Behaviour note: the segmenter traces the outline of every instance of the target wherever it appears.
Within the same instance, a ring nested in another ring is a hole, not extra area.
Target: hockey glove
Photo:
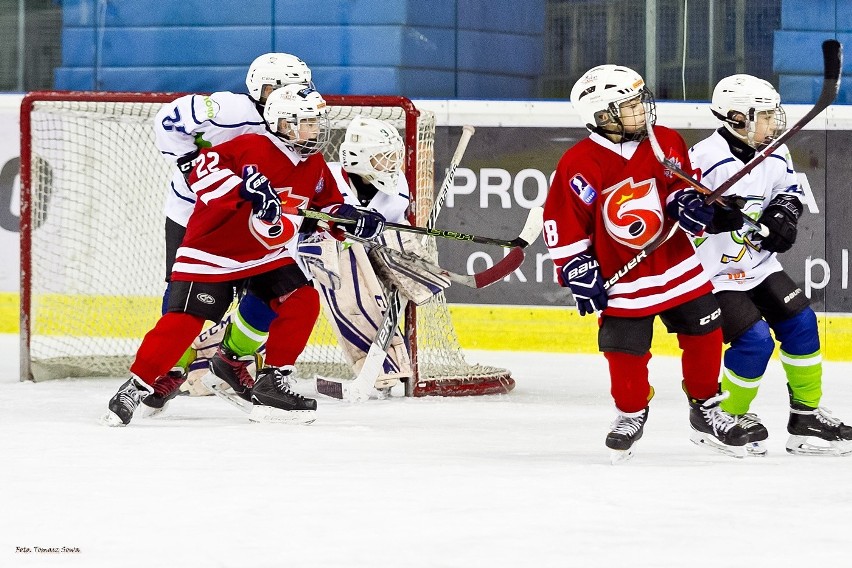
[[[797,197],[787,194],[777,196],[771,200],[758,221],[765,225],[770,231],[769,236],[763,238],[761,242],[761,248],[767,251],[781,253],[788,251],[795,242],[797,235],[797,222],[803,211],[803,205]]]
[[[280,198],[265,176],[258,171],[256,166],[243,166],[243,183],[240,189],[240,196],[252,203],[252,210],[257,218],[268,223],[277,223],[281,215],[281,203]]]
[[[352,220],[355,223],[340,223],[336,224],[336,228],[340,229],[357,237],[369,240],[374,240],[384,231],[385,221],[384,216],[376,211],[347,204],[342,204],[332,210],[332,215]]]
[[[176,165],[187,181],[194,168],[194,161],[200,155],[200,150],[196,148],[196,150],[185,155],[177,159]]]
[[[741,229],[744,223],[742,208],[744,201],[742,198],[725,200],[729,208],[724,208],[717,202],[712,205],[713,209],[713,214],[712,219],[706,228],[706,232],[710,234],[716,234],[737,231]]]
[[[670,217],[677,220],[682,230],[693,236],[700,236],[704,231],[708,224],[712,221],[714,213],[714,209],[712,205],[705,205],[701,196],[696,190],[688,189],[677,192],[671,201],[667,204],[667,211]]]
[[[562,284],[570,288],[581,316],[604,310],[608,304],[608,299],[603,280],[601,276],[598,262],[591,254],[582,253],[575,256],[564,265],[559,273]]]

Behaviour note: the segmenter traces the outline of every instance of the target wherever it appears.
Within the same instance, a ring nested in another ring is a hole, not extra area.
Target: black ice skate
[[[765,456],[767,452],[765,441],[768,439],[768,431],[762,423],[757,415],[753,413],[747,413],[735,416],[738,425],[744,429],[748,436],[748,441],[746,445],[747,454],[754,456]]]
[[[118,391],[109,401],[107,414],[102,417],[101,421],[105,426],[116,427],[126,426],[131,421],[134,412],[144,398],[154,392],[153,388],[134,375],[119,387]]]
[[[252,422],[280,422],[306,424],[312,423],[315,419],[317,404],[316,400],[302,396],[290,390],[289,377],[295,369],[291,366],[282,367],[266,367],[258,372],[257,379],[251,394],[251,398],[253,405],[249,418]]]
[[[815,408],[796,402],[791,402],[791,406],[787,429],[790,436],[786,445],[787,452],[797,455],[842,456],[852,454],[852,428],[831,415],[829,410],[822,408]]]
[[[143,416],[148,417],[156,416],[164,411],[169,401],[178,395],[180,387],[187,378],[185,370],[179,367],[175,367],[166,374],[158,377],[153,386],[154,392],[142,400],[143,408]]]
[[[246,412],[251,412],[251,392],[255,382],[249,371],[248,367],[257,360],[255,355],[239,356],[222,343],[209,362],[210,371],[201,379],[203,384],[215,394]]]
[[[720,408],[720,402],[727,397],[729,393],[726,392],[705,400],[689,398],[690,410],[690,422],[693,432],[690,438],[695,444],[732,457],[743,458],[746,454],[745,446],[748,441],[748,435],[744,429],[738,425],[735,417]]]
[[[618,410],[618,414],[605,441],[606,446],[611,450],[610,455],[611,463],[615,465],[627,461],[633,457],[634,451],[634,444],[642,437],[645,423],[650,409],[647,407],[641,411],[633,413],[624,413]]]

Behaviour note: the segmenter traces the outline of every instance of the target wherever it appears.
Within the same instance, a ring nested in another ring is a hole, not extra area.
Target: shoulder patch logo
[[[579,196],[582,201],[588,205],[591,205],[597,197],[598,193],[580,174],[576,174],[570,179],[569,184],[574,192]]]
[[[322,193],[324,189],[324,178],[320,178],[320,179],[316,185],[315,189],[315,193],[318,194]]]

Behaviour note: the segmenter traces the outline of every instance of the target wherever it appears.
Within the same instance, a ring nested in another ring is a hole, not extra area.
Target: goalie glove
[[[758,221],[766,226],[770,232],[769,236],[763,238],[761,242],[761,248],[767,251],[781,253],[788,251],[795,242],[797,235],[797,222],[803,211],[802,202],[796,197],[789,194],[781,194],[771,200]]]
[[[257,218],[268,223],[275,224],[280,220],[282,210],[280,198],[266,176],[259,172],[256,166],[250,165],[243,168],[243,183],[240,189],[240,196],[252,203],[252,210]]]
[[[608,298],[597,260],[590,253],[581,253],[569,260],[560,270],[559,275],[562,285],[570,288],[581,316],[604,310],[608,304]]]
[[[357,237],[369,240],[374,240],[383,232],[385,225],[385,220],[384,216],[376,211],[361,207],[352,206],[344,203],[332,209],[331,214],[335,216],[352,220],[355,223],[335,223],[335,228],[351,234]]]
[[[666,209],[669,216],[677,221],[681,229],[693,236],[700,237],[714,216],[714,209],[712,205],[705,205],[702,196],[694,189],[684,189],[674,194],[673,199],[667,203]]]

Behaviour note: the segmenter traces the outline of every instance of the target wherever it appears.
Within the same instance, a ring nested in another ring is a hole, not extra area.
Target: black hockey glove
[[[608,304],[608,298],[597,260],[590,253],[581,253],[569,260],[562,268],[559,274],[562,284],[570,288],[581,316],[604,310]]]
[[[777,196],[771,200],[758,221],[765,225],[770,231],[769,236],[763,238],[761,242],[761,248],[766,251],[781,253],[788,251],[795,242],[797,235],[797,222],[803,211],[802,203],[797,197],[787,194]]]
[[[256,166],[243,166],[243,183],[240,189],[240,196],[252,203],[252,210],[257,218],[269,223],[277,223],[281,215],[281,199],[266,177],[258,171]]]
[[[185,155],[177,159],[176,165],[187,181],[194,168],[194,160],[200,155],[200,149],[196,149],[196,150]]]
[[[706,228],[706,232],[710,234],[715,234],[736,231],[740,230],[744,223],[742,209],[744,202],[743,198],[726,199],[727,208],[725,208],[718,202],[713,203],[713,215],[712,219]]]
[[[368,240],[374,240],[381,234],[384,229],[386,220],[383,215],[375,211],[366,208],[353,206],[348,204],[342,204],[332,210],[332,215],[356,221],[353,223],[336,223],[335,227],[360,238]]]
[[[682,230],[693,236],[700,236],[713,218],[714,210],[713,205],[705,205],[702,197],[695,189],[684,189],[675,194],[674,198],[668,203],[666,208],[669,216],[677,220]]]

